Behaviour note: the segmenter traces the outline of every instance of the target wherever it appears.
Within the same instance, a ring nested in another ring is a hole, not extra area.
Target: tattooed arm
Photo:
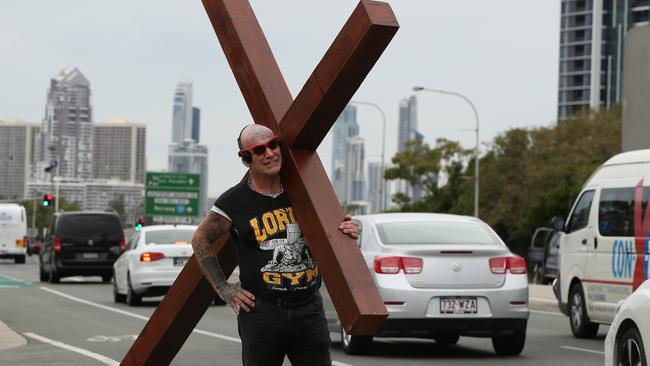
[[[249,292],[244,289],[242,289],[239,282],[234,284],[228,283],[217,257],[217,252],[225,243],[228,238],[232,224],[230,220],[223,216],[214,212],[210,212],[197,229],[192,239],[192,244],[197,261],[205,277],[222,300],[229,304],[229,305],[237,315],[240,309],[248,311],[254,306],[254,296]]]

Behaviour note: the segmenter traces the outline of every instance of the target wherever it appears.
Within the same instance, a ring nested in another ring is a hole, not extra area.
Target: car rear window
[[[195,230],[193,229],[160,229],[162,230],[148,231],[145,234],[145,244],[190,244],[193,235]]]
[[[397,222],[377,224],[377,228],[381,239],[384,244],[391,245],[434,244],[495,244],[497,241],[493,234],[481,225],[476,223],[425,222]]]
[[[94,235],[109,236],[122,236],[123,234],[120,221],[118,217],[114,215],[88,214],[78,215],[63,216],[59,219],[58,228],[61,236],[82,237],[90,237]]]

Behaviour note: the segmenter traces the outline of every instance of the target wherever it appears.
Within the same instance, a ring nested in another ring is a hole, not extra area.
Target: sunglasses
[[[267,142],[263,144],[257,145],[250,148],[244,148],[240,150],[238,155],[241,156],[241,154],[247,151],[252,151],[255,155],[260,156],[264,155],[266,151],[267,148],[271,150],[275,150],[279,145],[280,144],[280,140],[278,136],[274,136],[272,139]]]

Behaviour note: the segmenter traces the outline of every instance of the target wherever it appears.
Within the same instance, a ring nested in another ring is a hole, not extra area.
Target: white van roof
[[[614,165],[635,163],[650,162],[650,149],[644,149],[642,150],[638,150],[620,153],[612,157],[606,161],[603,165],[604,166]]]

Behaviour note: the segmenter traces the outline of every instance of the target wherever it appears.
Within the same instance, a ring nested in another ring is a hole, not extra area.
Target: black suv
[[[52,217],[46,238],[43,242],[40,255],[39,266],[40,281],[59,282],[61,277],[80,275],[88,276],[99,275],[105,283],[112,278],[113,264],[125,246],[125,242],[120,218],[117,214],[109,212],[93,211],[75,211],[77,212],[55,213]]]

